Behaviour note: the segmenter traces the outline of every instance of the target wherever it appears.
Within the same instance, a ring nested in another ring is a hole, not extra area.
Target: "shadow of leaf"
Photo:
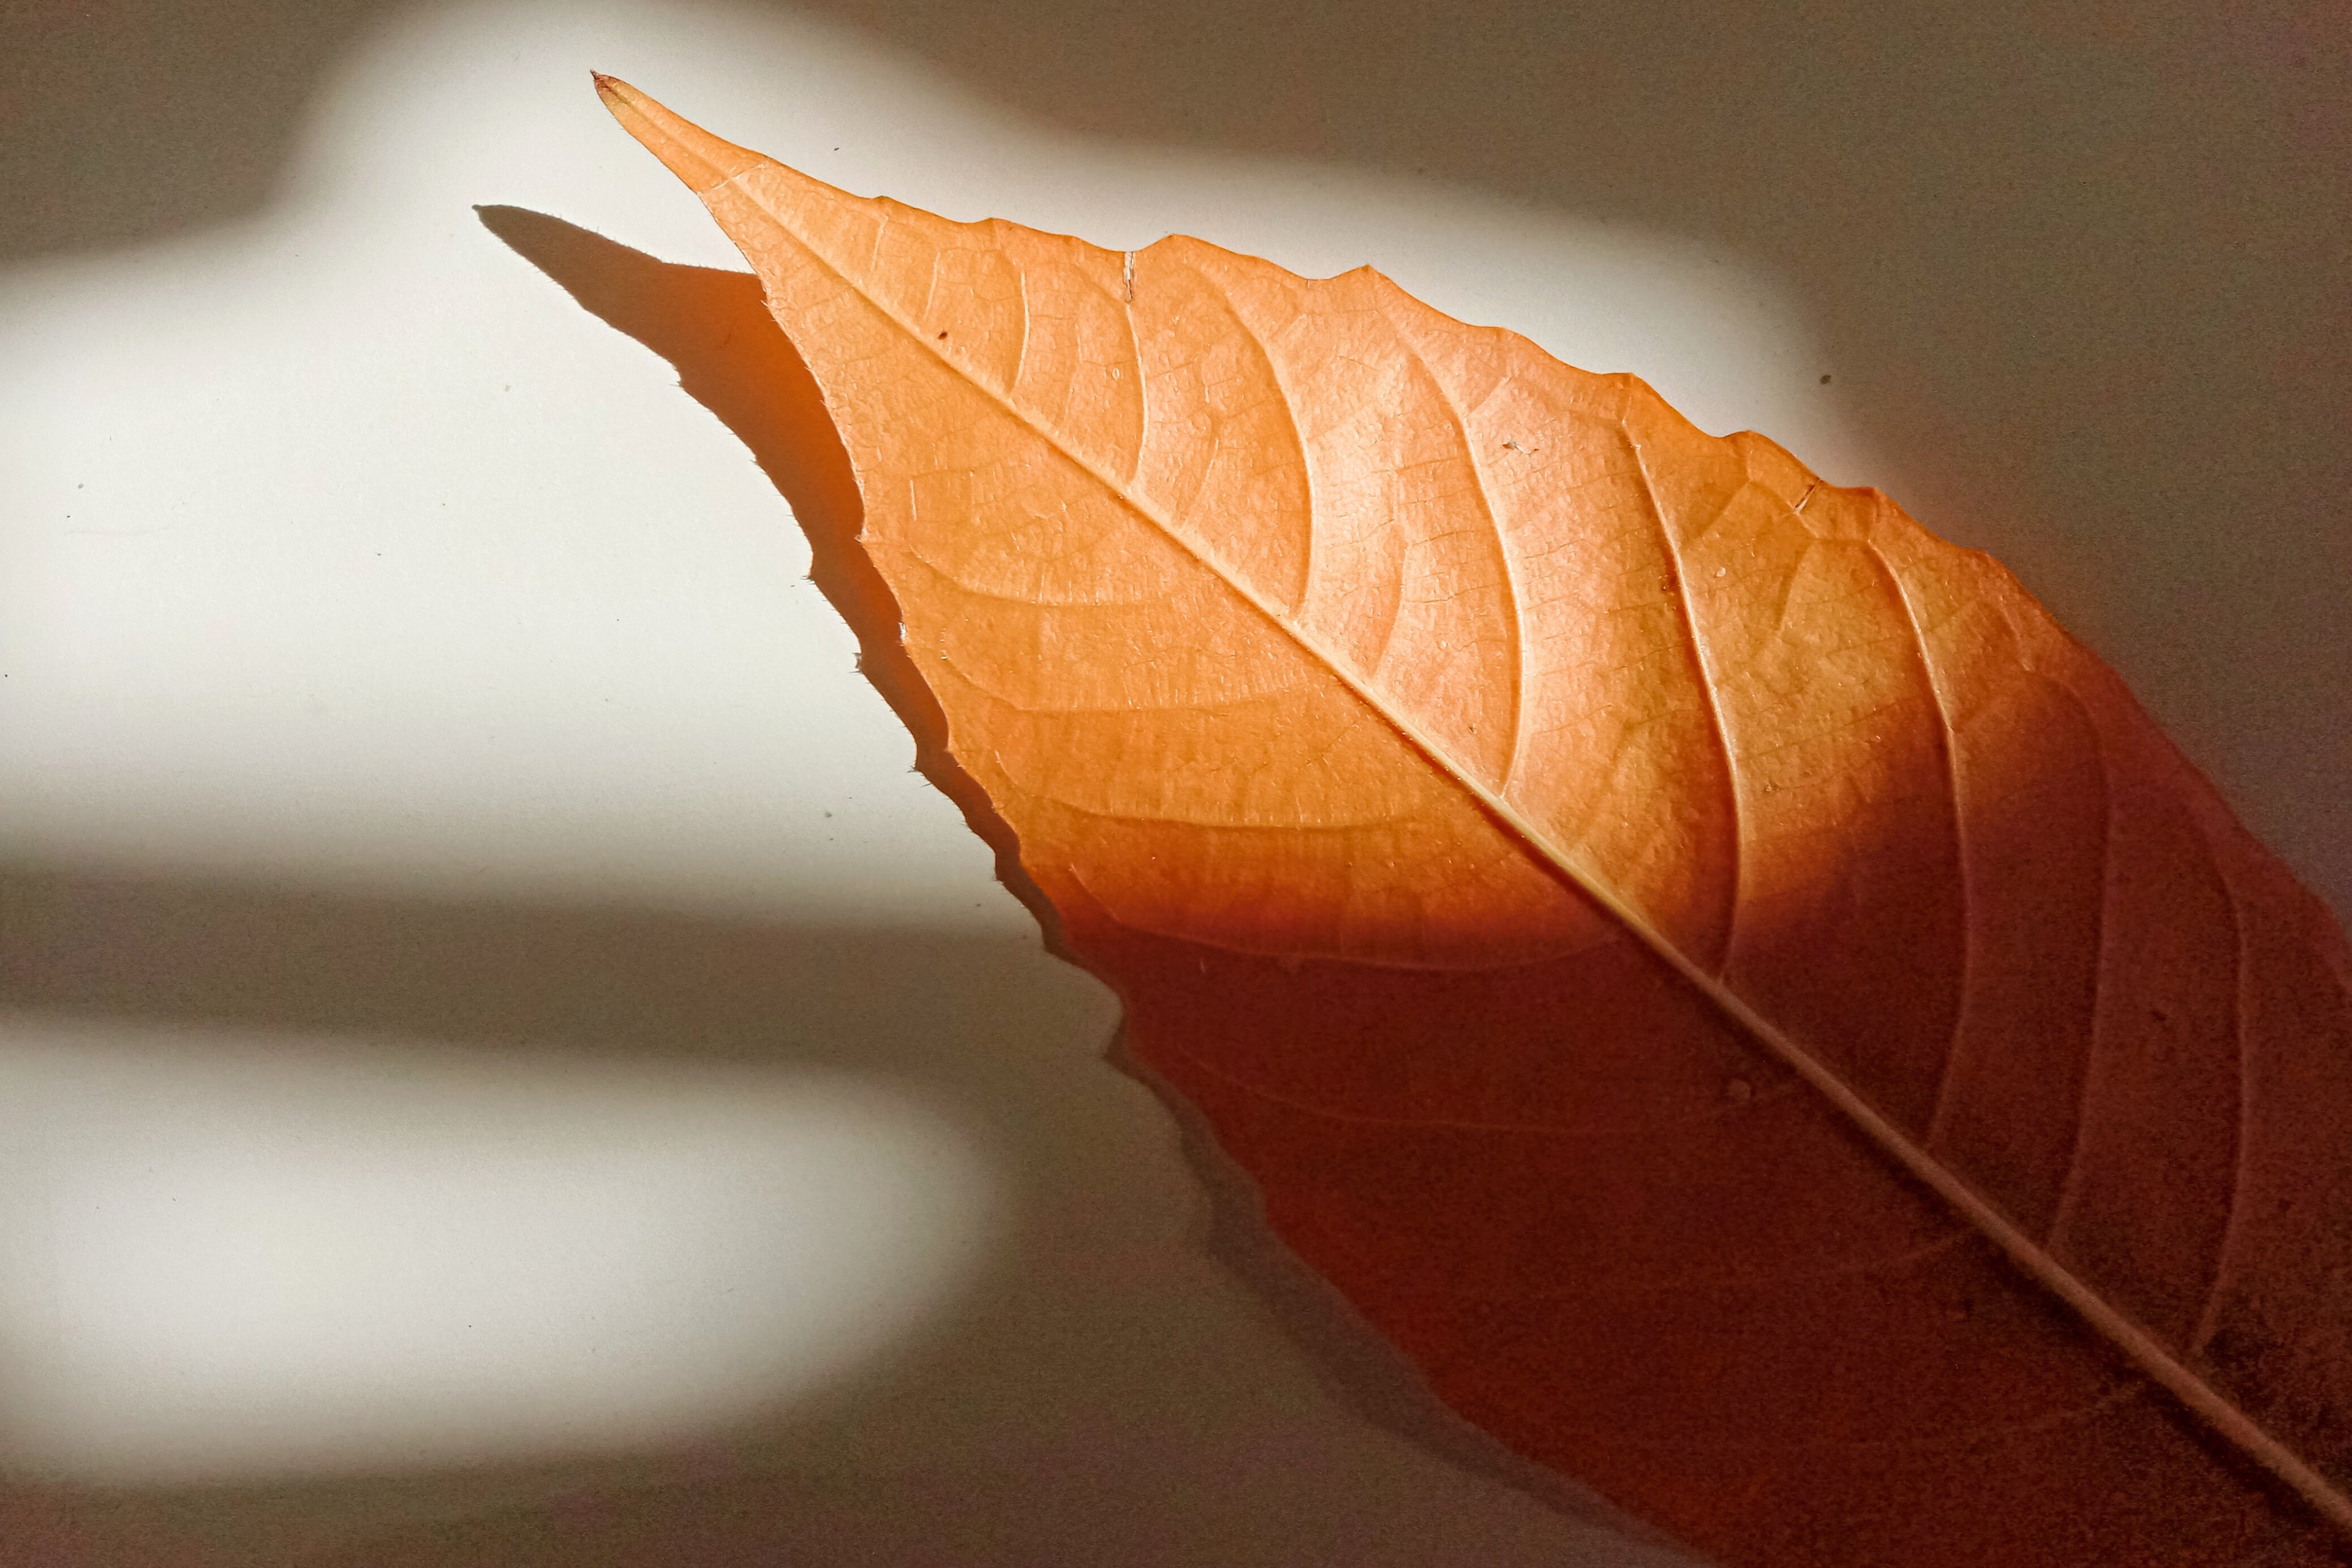
[[[1052,907],[1022,870],[1011,831],[947,751],[945,717],[900,646],[897,601],[856,542],[864,513],[853,470],[816,384],[800,355],[766,311],[758,280],[749,274],[667,263],[554,217],[514,206],[483,205],[476,209],[484,226],[600,320],[657,353],[677,370],[681,388],[727,426],[788,502],[812,546],[812,578],[858,637],[860,668],[916,740],[918,770],[959,805],[971,829],[996,852],[996,872],[1050,934],[1056,927]]]

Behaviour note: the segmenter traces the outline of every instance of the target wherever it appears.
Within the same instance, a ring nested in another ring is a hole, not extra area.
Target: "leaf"
[[[863,493],[864,535],[955,758],[1010,831],[1063,950],[1120,993],[1131,1055],[1198,1109],[1262,1193],[1266,1220],[1473,1422],[1728,1563],[1863,1564],[2332,1562],[2352,1532],[2352,964],[2332,920],[2242,828],[2107,671],[1988,558],[1937,542],[1876,491],[1825,486],[1767,439],[1696,431],[1635,379],[1572,370],[1513,334],[1447,320],[1368,269],[1313,281],[1182,237],[1125,254],[999,222],[968,225],[838,191],[700,131],[614,79],[598,84],[618,119],[696,191],[751,260],[835,419]]]

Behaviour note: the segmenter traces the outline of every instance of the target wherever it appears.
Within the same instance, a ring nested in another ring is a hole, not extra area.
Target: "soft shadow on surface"
[[[2337,0],[2058,5],[2019,0],[1944,8],[1837,3],[1790,8],[1727,0],[1600,5],[1498,0],[1441,7],[1391,0],[1347,6],[1216,0],[1178,6],[1100,6],[1072,0],[814,0],[805,11],[848,24],[1046,123],[1093,135],[1327,162],[1498,192],[1555,210],[1636,222],[1724,246],[1785,278],[1817,322],[1846,413],[1906,479],[1898,500],[1938,531],[1992,551],[2118,664],[2245,811],[2341,907],[2352,878],[2345,792],[2352,739],[2338,693],[2352,689],[2352,639],[2340,636],[2352,362],[2340,349],[2352,325],[2352,30]],[[226,7],[130,0],[101,7],[21,5],[1,11],[0,259],[125,244],[250,214],[268,199],[316,84],[365,31],[400,9],[386,0],[253,0]]]
[[[1266,1359],[1267,1335],[1234,1332],[1257,1313],[1199,1253],[1200,1215],[1167,1117],[1146,1090],[1099,1059],[1111,1009],[1099,989],[1024,938],[799,929],[638,912],[484,907],[211,881],[125,878],[0,868],[0,1014],[255,1027],[492,1052],[553,1049],[646,1060],[786,1062],[854,1070],[975,1123],[1002,1165],[1015,1211],[1005,1251],[915,1337],[821,1393],[687,1449],[423,1473],[182,1489],[0,1485],[0,1563],[24,1568],[331,1563],[344,1568],[459,1563],[499,1568],[804,1562],[969,1564],[1461,1561],[1465,1537],[1444,1518],[1445,1487],[1416,1493],[1432,1468],[1297,1451],[1328,1393]],[[1433,1407],[1393,1361],[1292,1266],[1262,1255],[1255,1271],[1295,1321],[1319,1317],[1316,1348],[1344,1401],[1435,1441],[1484,1478],[1449,1483],[1499,1494],[1508,1481],[1580,1505]],[[1493,1563],[1557,1562],[1573,1527],[1522,1503],[1514,1532],[1491,1543]],[[1669,1556],[1606,1536],[1565,1561],[1664,1563]],[[1328,1536],[1334,1517],[1361,1521],[1341,1541]]]

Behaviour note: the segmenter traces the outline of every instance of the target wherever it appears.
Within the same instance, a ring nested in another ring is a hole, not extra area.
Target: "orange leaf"
[[[1266,1218],[1473,1422],[1730,1563],[1890,1564],[2321,1562],[2352,1531],[2352,1016],[2342,935],[2149,723],[2116,679],[1988,558],[1936,541],[1877,492],[1826,487],[1769,440],[1700,433],[1635,379],[1572,370],[1516,336],[1445,319],[1368,269],[1317,281],[1181,237],[1125,255],[1001,222],[969,225],[840,192],[702,132],[615,80],[598,84],[622,122],[697,191],[752,263],[835,418],[864,496],[864,534],[958,761],[1009,829],[1065,950],[1121,994],[1132,1055],[1198,1108],[1263,1193]]]

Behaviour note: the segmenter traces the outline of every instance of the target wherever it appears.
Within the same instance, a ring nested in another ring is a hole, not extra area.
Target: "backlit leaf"
[[[1000,222],[968,225],[838,191],[700,131],[615,80],[599,82],[617,117],[698,194],[751,260],[839,426],[866,509],[863,537],[959,763],[1010,831],[1064,950],[1120,993],[1133,1056],[1195,1106],[1262,1192],[1266,1219],[1470,1420],[1727,1563],[1878,1564],[2331,1562],[2352,1524],[2352,1024],[2342,935],[2149,723],[2118,681],[1988,558],[1936,541],[1878,492],[1825,486],[1769,440],[1698,432],[1637,380],[1570,369],[1511,333],[1445,319],[1368,269],[1317,281],[1181,237],[1126,254]]]

